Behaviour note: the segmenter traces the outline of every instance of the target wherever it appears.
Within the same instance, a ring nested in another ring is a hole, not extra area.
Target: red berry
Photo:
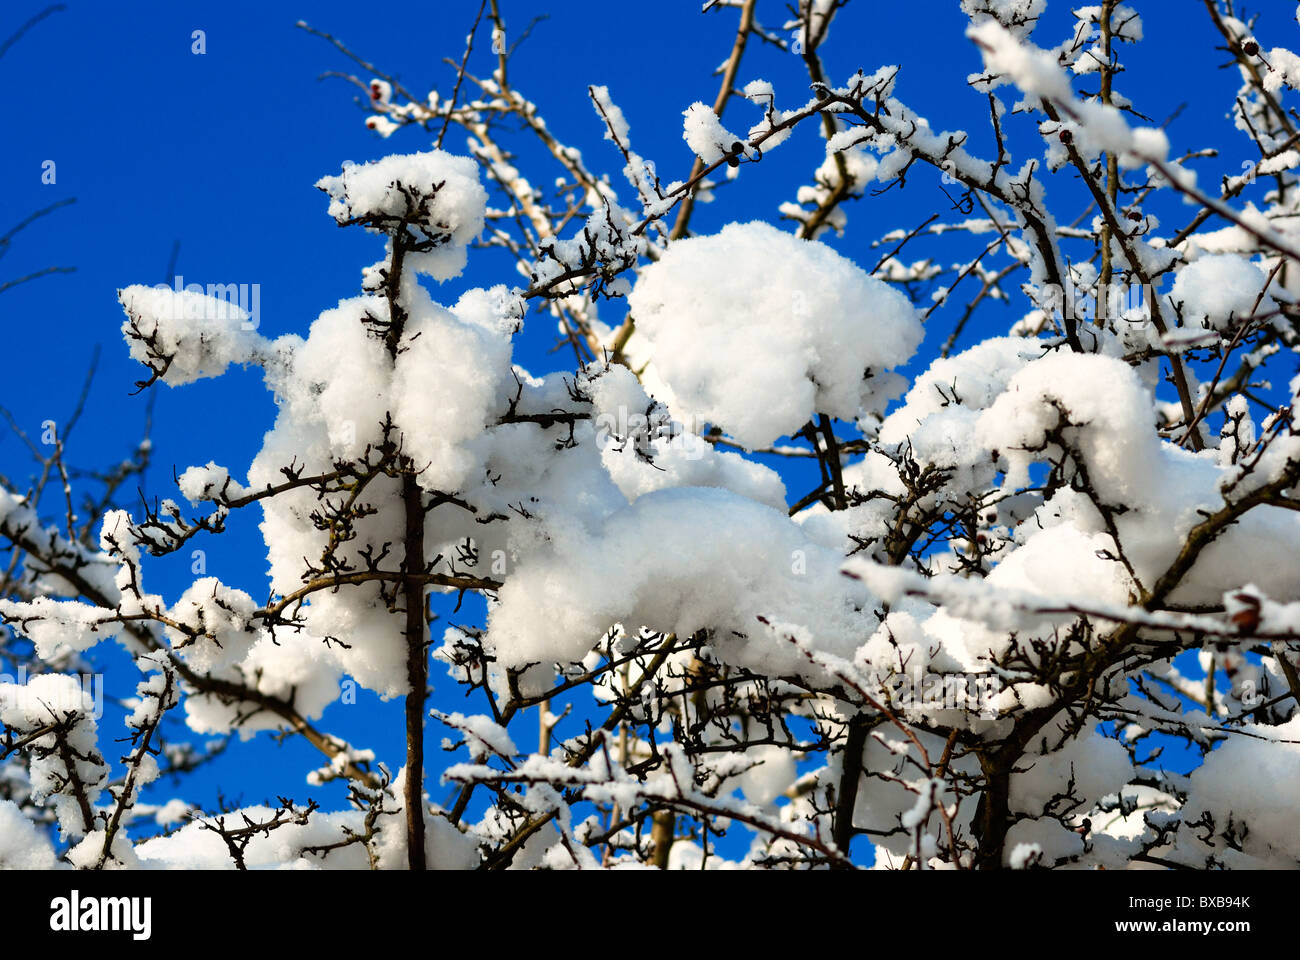
[[[1230,616],[1230,620],[1235,624],[1242,635],[1251,635],[1258,629],[1261,619],[1260,600],[1253,595],[1242,592],[1232,598],[1243,606]]]
[[[1249,57],[1253,57],[1257,55],[1259,51],[1259,46],[1255,41],[1251,40],[1242,45],[1242,52]]]
[[[1062,129],[1059,134],[1059,140],[1063,143],[1067,145],[1071,143],[1073,138],[1070,130],[1066,129]]]

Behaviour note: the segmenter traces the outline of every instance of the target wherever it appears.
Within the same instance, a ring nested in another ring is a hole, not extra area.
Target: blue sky
[[[316,314],[358,291],[361,267],[379,257],[375,238],[335,228],[313,183],[346,161],[429,148],[428,138],[413,128],[384,141],[364,128],[351,85],[319,75],[355,67],[327,43],[294,27],[299,18],[334,34],[415,90],[449,94],[454,76],[441,58],[459,58],[478,0],[368,6],[341,2],[73,2],[35,27],[0,59],[9,130],[1,157],[0,233],[34,210],[71,196],[77,201],[25,229],[0,264],[0,282],[53,264],[77,268],[0,293],[7,358],[0,400],[29,432],[68,416],[96,344],[103,350],[88,410],[70,445],[73,463],[96,468],[126,456],[139,438],[146,398],[129,394],[142,369],[126,356],[115,290],[130,283],[162,283],[174,242],[180,244],[177,270],[188,282],[260,284],[262,333],[305,332]],[[692,158],[681,137],[681,113],[691,102],[715,97],[713,68],[726,56],[736,24],[733,10],[700,15],[698,0],[596,4],[552,2],[511,64],[512,83],[536,103],[557,137],[581,149],[588,167],[620,179],[621,162],[585,96],[588,83],[606,84],[631,123],[632,144],[669,179],[686,176]],[[965,81],[981,65],[956,0],[913,0],[904,4],[854,0],[841,15],[825,57],[832,78],[893,63],[903,65],[897,94],[939,128],[971,130],[973,152],[991,154],[986,102]],[[1158,121],[1187,105],[1169,130],[1175,153],[1217,144],[1224,155],[1201,166],[1203,183],[1240,169],[1250,144],[1225,120],[1237,82],[1214,47],[1219,39],[1197,2],[1165,0],[1148,7],[1147,40],[1118,87]],[[235,371],[179,390],[156,387],[155,464],[146,484],[149,495],[173,496],[172,471],[214,460],[242,477],[275,413],[256,371]],[[753,166],[694,216],[693,227],[708,232],[734,219],[773,218],[821,160],[821,142],[809,128]],[[185,797],[211,805],[218,789],[250,803],[278,793],[332,800],[328,791],[308,791],[301,777],[318,759],[305,743],[238,745],[196,781]],[[905,188],[852,204],[847,236],[828,241],[868,268],[879,256],[871,241],[949,207],[936,173],[920,170]],[[256,513],[233,517],[229,533],[208,542],[208,571],[260,598],[266,592]],[[323,725],[401,765],[396,710],[370,710],[362,707],[333,707]],[[780,103],[790,107],[805,96],[806,78],[797,57],[757,44],[739,78],[773,80]],[[516,358],[536,373],[565,367],[572,355],[552,352],[552,328],[540,317],[522,335]],[[447,303],[467,287],[519,281],[498,254],[472,255],[469,272],[435,291]],[[184,588],[188,565],[156,562],[147,567],[150,588],[172,599]],[[0,433],[0,472],[21,482],[31,470],[18,439]],[[1294,3],[1263,4],[1276,43],[1295,42]],[[1068,6],[1054,0],[1036,39],[1043,46],[1066,38]],[[1048,179],[1060,220],[1082,193],[1068,173]],[[0,39],[44,6],[20,0],[0,12]],[[533,19],[541,5],[502,0],[512,38]],[[1042,153],[1028,126],[1013,120],[1017,163]],[[971,334],[1006,329],[1016,312],[994,304]],[[929,338],[942,342],[965,300],[935,314]],[[739,129],[756,119],[756,109],[739,100],[726,118]],[[932,254],[951,264],[961,253],[917,243],[906,259]],[[779,29],[782,4],[760,4],[760,20]],[[1172,202],[1155,211],[1181,225],[1189,215]],[[486,31],[472,65],[486,71]],[[204,30],[205,54],[191,52],[194,30]],[[56,164],[56,183],[41,183],[45,161]],[[463,136],[450,132],[445,147],[463,150]],[[460,694],[435,674],[441,693]],[[792,496],[807,487],[791,475]]]

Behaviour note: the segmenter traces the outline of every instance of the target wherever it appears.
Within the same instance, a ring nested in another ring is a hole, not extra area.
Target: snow
[[[605,116],[608,125],[605,134],[605,138],[627,145],[630,127],[621,109],[611,99],[608,87],[603,85],[593,85],[590,89],[591,94]]]
[[[324,858],[307,853],[305,847],[333,843],[339,838],[345,825],[362,832],[361,815],[348,811],[340,813],[316,813],[306,826],[290,820],[276,828],[254,835],[242,853],[247,869],[297,869],[304,868],[364,869],[368,866],[364,850],[359,844],[334,851]],[[250,806],[224,815],[219,823],[216,817],[197,818],[169,835],[146,840],[136,846],[135,851],[143,867],[150,869],[182,869],[233,870],[236,866],[224,840],[212,827],[223,825],[230,829],[238,829],[248,823],[269,823],[275,818],[276,810],[265,806]]]
[[[1007,75],[1023,92],[1048,100],[1068,101],[1073,99],[1073,91],[1068,77],[1051,53],[1018,41],[1014,35],[992,18],[973,24],[966,33],[982,49],[986,66],[990,72]]]
[[[192,668],[204,673],[244,659],[256,638],[252,615],[257,606],[247,593],[224,586],[216,577],[204,577],[194,582],[167,613],[168,619],[188,626],[201,633],[197,636],[169,627],[164,630],[172,645]]]
[[[459,712],[445,713],[435,710],[431,714],[448,726],[462,734],[473,755],[480,759],[489,752],[501,757],[510,758],[519,752],[504,727],[481,715],[465,715]]]
[[[417,154],[398,154],[363,164],[345,163],[340,174],[321,178],[315,185],[330,196],[328,214],[341,224],[356,221],[374,225],[403,222],[423,236],[439,243],[433,250],[416,254],[411,267],[442,282],[460,275],[466,263],[466,247],[482,232],[487,198],[479,180],[478,166],[472,159],[436,150]]]
[[[961,10],[976,23],[991,19],[1001,24],[1022,40],[1031,31],[1046,8],[1046,0],[961,0]],[[1082,11],[1076,11],[1076,16],[1082,15]]]
[[[194,505],[204,501],[214,501],[219,502],[240,498],[247,493],[246,489],[231,476],[228,469],[211,461],[204,467],[189,467],[178,477],[178,489]]]
[[[1090,479],[1107,502],[1114,504],[1141,502],[1153,496],[1148,479],[1158,472],[1159,442],[1154,433],[1153,399],[1127,365],[1110,357],[1059,353],[1036,360],[1011,379],[1006,391],[981,416],[975,428],[980,441],[987,449],[998,450],[1009,465],[1004,489],[1027,485],[1029,464],[1038,459],[1034,452],[1048,442],[1047,433],[1064,425],[1068,438],[1074,439],[1090,469]]]
[[[1009,804],[1013,811],[1038,816],[1059,812],[1060,801],[1053,799],[1063,792],[1064,785],[1072,784],[1071,801],[1087,810],[1108,794],[1118,792],[1134,774],[1128,754],[1121,742],[1093,732],[1068,737],[1062,729],[1049,727],[1018,765],[1011,778]],[[1053,752],[1043,753],[1043,742]]]
[[[1014,375],[1043,353],[1035,341],[1022,338],[991,338],[951,357],[938,359],[916,379],[902,401],[880,425],[879,440],[892,447],[907,444],[919,460],[960,471],[954,485],[974,489],[989,482],[992,473],[977,470],[987,451],[975,433],[980,416],[1003,394]]]
[[[1273,308],[1272,298],[1265,293],[1267,277],[1256,265],[1235,254],[1202,256],[1178,272],[1168,298],[1172,306],[1179,309],[1186,322],[1195,322],[1207,328],[1223,331],[1257,312],[1266,312]]]
[[[1010,82],[1030,97],[1055,104],[1063,115],[1076,149],[1086,158],[1104,150],[1118,154],[1122,166],[1128,167],[1166,160],[1169,147],[1167,136],[1162,130],[1146,127],[1132,129],[1118,107],[1091,100],[1081,101],[1075,98],[1069,76],[1052,53],[1024,42],[994,19],[987,19],[969,26],[966,34],[980,47],[988,73],[998,75],[994,79],[977,83],[981,89],[992,89],[1004,82]],[[1050,134],[1049,162],[1054,167],[1063,162],[1066,151],[1056,134],[1056,125],[1046,124],[1043,131]],[[972,80],[980,80],[979,75],[972,75]]]
[[[863,411],[879,408],[894,395],[895,381],[883,373],[908,361],[924,334],[916,312],[905,297],[820,242],[799,239],[760,222],[728,225],[714,235],[678,241],[641,273],[628,302],[639,329],[652,346],[653,370],[665,387],[665,399],[675,412],[718,425],[745,446],[761,447],[800,429],[815,412],[852,420]]]
[[[6,799],[0,799],[0,870],[48,870],[56,867],[55,854],[51,844],[15,803]]]
[[[333,650],[320,637],[297,631],[281,631],[273,639],[269,633],[262,633],[239,662],[220,671],[216,676],[241,682],[262,694],[293,703],[301,716],[308,720],[318,719],[326,707],[339,698],[343,669]],[[190,729],[199,734],[229,734],[237,731],[244,740],[263,730],[279,730],[285,726],[284,720],[266,711],[249,718],[246,704],[225,702],[216,697],[188,696],[183,700],[186,722]]]
[[[511,342],[491,316],[485,318],[477,314],[476,292],[449,311],[419,297],[406,326],[411,338],[408,347],[396,360],[389,399],[394,401],[394,415],[404,434],[405,448],[421,471],[420,484],[429,490],[457,490],[481,467],[475,443],[491,418],[510,371]]]
[[[549,545],[525,561],[500,591],[500,602],[490,610],[488,638],[502,666],[580,660],[611,626],[644,627],[685,638],[705,627],[714,631],[720,651],[734,662],[767,672],[804,669],[803,655],[777,631],[765,630],[758,618],[800,624],[822,648],[849,654],[865,598],[852,582],[838,576],[839,555],[813,542],[782,513],[720,489],[683,488],[649,493],[607,519],[598,538],[556,529]]]
[[[731,452],[720,450],[672,418],[666,407],[652,399],[629,369],[620,365],[590,365],[577,380],[580,388],[591,397],[597,444],[601,447],[601,460],[605,470],[629,502],[656,490],[689,486],[726,488],[777,509],[785,506],[785,487],[777,471]]]
[[[1188,848],[1191,863],[1196,853],[1208,847],[1237,866],[1247,868],[1300,859],[1300,837],[1294,829],[1294,808],[1291,800],[1300,788],[1300,717],[1270,729],[1260,740],[1252,736],[1232,736],[1209,756],[1191,779],[1191,789],[1182,810],[1183,823],[1177,846]],[[1217,829],[1212,833],[1187,826],[1209,813]],[[1239,838],[1242,853],[1235,857],[1220,834],[1230,831]],[[1244,784],[1267,785],[1267,789],[1243,789]],[[1209,835],[1209,842],[1199,839]]]
[[[153,816],[155,822],[164,828],[172,826],[185,820],[193,808],[185,801],[174,797],[157,809]]]
[[[34,644],[38,656],[46,660],[54,660],[71,652],[85,652],[100,642],[111,639],[118,634],[120,627],[112,624],[100,625],[104,612],[93,605],[39,596],[28,602],[0,601],[0,615],[20,621],[24,633]]]
[[[55,813],[63,834],[81,835],[86,827],[74,784],[79,783],[85,799],[93,805],[108,780],[109,770],[97,748],[96,707],[90,692],[83,687],[78,677],[53,673],[34,675],[22,685],[0,681],[0,727],[9,728],[21,737],[31,737],[31,747],[34,751],[29,767],[32,796],[35,801],[48,803]],[[10,849],[16,856],[18,845],[27,849],[27,856],[41,857],[39,848],[33,850],[30,837],[20,832]],[[60,742],[67,746],[67,761],[59,747]],[[4,816],[6,808],[0,807],[0,816]]]
[[[685,111],[684,138],[691,149],[706,165],[715,163],[727,156],[749,155],[750,149],[746,140],[733,134],[725,128],[711,108],[702,102],[696,102]]]
[[[797,767],[793,756],[786,750],[774,745],[752,747],[745,752],[744,759],[752,764],[737,778],[740,790],[747,801],[758,806],[772,805],[793,783],[797,776]]]
[[[122,326],[132,357],[160,372],[160,379],[170,386],[180,386],[203,378],[219,376],[232,364],[245,364],[265,361],[271,350],[269,343],[254,330],[248,311],[230,299],[212,296],[187,289],[177,291],[166,285],[156,287],[133,285],[118,291],[118,298],[127,316]]]

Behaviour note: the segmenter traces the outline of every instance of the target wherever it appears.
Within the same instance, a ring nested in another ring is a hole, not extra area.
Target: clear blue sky
[[[142,369],[126,356],[115,290],[132,282],[162,282],[174,241],[181,243],[177,270],[188,282],[260,284],[263,334],[305,333],[315,315],[357,292],[361,267],[379,257],[375,239],[335,228],[313,183],[343,162],[429,148],[429,139],[413,128],[384,141],[364,128],[351,85],[318,75],[354,66],[328,44],[294,27],[299,18],[334,34],[415,90],[450,93],[454,73],[441,58],[459,58],[478,0],[375,5],[337,2],[71,2],[35,27],[0,59],[8,131],[0,158],[0,233],[37,208],[74,195],[77,202],[24,230],[0,265],[0,282],[51,265],[76,266],[75,274],[45,277],[0,294],[6,358],[0,400],[30,432],[50,418],[61,424],[73,404],[95,344],[104,348],[88,411],[72,440],[71,460],[85,467],[103,466],[126,455],[139,438],[146,400],[129,394]],[[734,10],[700,15],[698,0],[666,0],[656,4],[559,2],[541,5],[502,0],[512,38],[543,8],[549,13],[511,61],[511,82],[537,103],[557,137],[581,149],[588,167],[620,180],[621,163],[586,99],[588,83],[606,84],[631,123],[632,144],[669,179],[685,176],[692,159],[681,137],[681,111],[695,100],[712,101],[717,87],[711,71],[725,56],[735,29]],[[981,66],[956,0],[853,1],[841,15],[825,57],[833,78],[901,63],[898,94],[939,129],[969,128],[974,152],[991,154],[986,102],[964,80]],[[1117,84],[1157,121],[1188,104],[1169,130],[1175,153],[1217,144],[1226,154],[1202,168],[1203,183],[1240,170],[1250,145],[1225,120],[1237,82],[1214,47],[1219,39],[1196,1],[1142,3],[1148,21],[1143,63]],[[149,495],[174,496],[171,471],[215,459],[242,479],[274,412],[256,371],[238,371],[177,390],[159,386],[155,414],[155,466],[148,480]],[[249,803],[280,792],[337,804],[342,792],[308,791],[301,777],[318,758],[304,743],[238,745],[183,795],[211,805],[217,786]],[[694,228],[705,232],[737,219],[773,218],[820,161],[821,142],[809,128],[764,159],[695,216]],[[849,234],[829,242],[868,267],[880,256],[868,244],[893,228],[913,226],[948,205],[933,171],[918,171],[906,188],[851,205]],[[209,572],[262,598],[266,588],[255,512],[232,518],[230,533],[209,541]],[[334,707],[323,724],[400,766],[397,711]],[[739,79],[771,79],[786,107],[805,96],[806,78],[797,57],[757,44]],[[539,317],[524,334],[516,359],[537,373],[572,363],[569,353],[548,354],[552,326]],[[469,273],[436,292],[447,303],[469,286],[519,282],[493,255],[472,257]],[[1295,43],[1294,3],[1262,3],[1275,43]],[[188,570],[156,561],[147,567],[149,588],[175,600]],[[0,472],[21,481],[30,472],[18,439],[0,432]],[[1067,36],[1068,4],[1054,0],[1036,41],[1052,45]],[[0,40],[46,4],[17,0],[0,11]],[[942,342],[965,300],[936,313],[930,338]],[[1016,163],[1042,153],[1027,128],[1012,126],[1019,137]],[[739,100],[726,119],[742,130],[757,117],[757,109]],[[957,250],[917,245],[905,259],[936,253],[945,264],[960,259]],[[1077,197],[1078,186],[1062,173],[1049,181],[1055,196]],[[772,1],[758,8],[767,27],[779,28],[784,5]],[[1014,312],[994,305],[985,323],[1005,331]],[[205,31],[206,54],[191,53],[193,30]],[[41,183],[42,163],[56,163],[56,184]],[[435,672],[436,687],[456,700],[460,694]],[[1180,225],[1188,215],[1173,204],[1166,214]],[[445,147],[463,149],[463,137],[452,130]]]

